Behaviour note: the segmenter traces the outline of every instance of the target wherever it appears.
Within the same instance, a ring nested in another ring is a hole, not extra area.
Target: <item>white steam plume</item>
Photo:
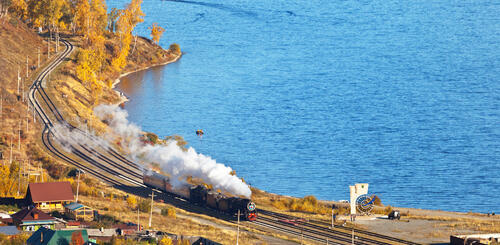
[[[94,132],[88,132],[72,127],[68,124],[55,123],[51,130],[55,138],[60,144],[63,149],[68,152],[73,152],[72,143],[77,142],[81,147],[96,148],[101,147],[104,149],[109,149],[109,145],[107,141],[103,140],[100,138],[95,136]]]
[[[112,132],[108,136],[112,140],[120,139],[121,146],[128,150],[133,158],[151,163],[153,162],[157,163],[161,166],[162,170],[171,175],[172,184],[174,188],[183,185],[187,176],[203,179],[207,184],[211,184],[214,188],[237,195],[250,197],[251,191],[247,184],[237,177],[230,174],[231,168],[220,163],[207,156],[198,153],[191,147],[185,152],[173,141],[166,145],[154,145],[144,144],[141,140],[142,130],[136,125],[127,121],[128,113],[117,106],[111,105],[99,105],[94,110],[95,114],[102,120],[105,120],[109,125]]]

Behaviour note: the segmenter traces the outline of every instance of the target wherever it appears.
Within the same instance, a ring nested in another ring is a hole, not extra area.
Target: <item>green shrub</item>
[[[161,210],[161,214],[164,216],[170,217],[172,218],[176,218],[176,212],[174,208],[172,207],[166,207],[168,208],[164,208]]]
[[[149,201],[146,199],[141,199],[139,200],[137,206],[138,204],[139,211],[144,212],[150,212],[150,201]]]
[[[170,45],[169,50],[173,53],[179,55],[181,54],[181,50],[179,44],[175,43],[174,43]]]

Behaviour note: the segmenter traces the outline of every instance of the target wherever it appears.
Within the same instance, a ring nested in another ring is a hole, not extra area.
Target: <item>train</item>
[[[253,221],[257,220],[256,204],[247,198],[235,197],[231,197],[207,188],[202,185],[194,185],[186,184],[182,187],[178,187],[174,189],[170,183],[169,177],[152,171],[143,174],[143,183],[147,186],[156,189],[179,196],[196,205],[207,207],[232,216],[237,216],[239,212],[241,220]]]

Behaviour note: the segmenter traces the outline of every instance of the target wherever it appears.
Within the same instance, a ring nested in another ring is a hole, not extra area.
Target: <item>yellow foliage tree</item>
[[[93,96],[94,104],[97,104],[99,96],[102,93],[103,85],[97,78],[97,72],[101,65],[100,59],[104,56],[97,55],[95,51],[91,49],[81,49],[78,55],[77,59],[78,65],[76,69],[77,76],[82,82],[86,86],[88,86]]]
[[[171,240],[168,236],[165,236],[160,240],[159,244],[162,245],[173,245],[173,243],[172,238]]]
[[[165,29],[159,26],[158,23],[153,23],[151,27],[147,28],[150,30],[151,30],[151,35],[152,39],[155,43],[159,43],[159,41],[165,30]]]
[[[122,69],[126,66],[127,62],[126,60],[129,54],[130,50],[130,45],[132,41],[132,33],[134,29],[137,24],[144,21],[143,17],[145,16],[141,9],[142,0],[132,0],[128,5],[126,9],[121,11],[120,12],[117,23],[117,29],[119,33],[121,41],[120,43],[121,47],[118,56],[112,60],[112,66],[116,71],[120,71]]]
[[[13,196],[14,194],[14,187],[16,183],[16,179],[18,178],[19,171],[19,167],[17,163],[12,163],[10,166],[6,165],[1,165],[0,168],[0,196],[4,197],[7,196]]]
[[[128,205],[129,205],[130,208],[135,208],[135,207],[137,203],[137,198],[136,200],[135,196],[129,195],[131,196],[128,196],[126,200]]]
[[[28,14],[28,6],[26,1],[24,0],[12,0],[9,10],[10,12],[14,13],[22,19],[25,19]]]
[[[75,24],[78,31],[78,33],[88,35],[88,34],[90,27],[90,4],[88,0],[77,0],[75,5],[73,9],[74,21]]]

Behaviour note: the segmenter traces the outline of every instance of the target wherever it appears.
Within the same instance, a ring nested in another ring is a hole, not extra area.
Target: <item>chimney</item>
[[[34,213],[33,216],[36,221],[39,217],[39,214],[38,213]]]

